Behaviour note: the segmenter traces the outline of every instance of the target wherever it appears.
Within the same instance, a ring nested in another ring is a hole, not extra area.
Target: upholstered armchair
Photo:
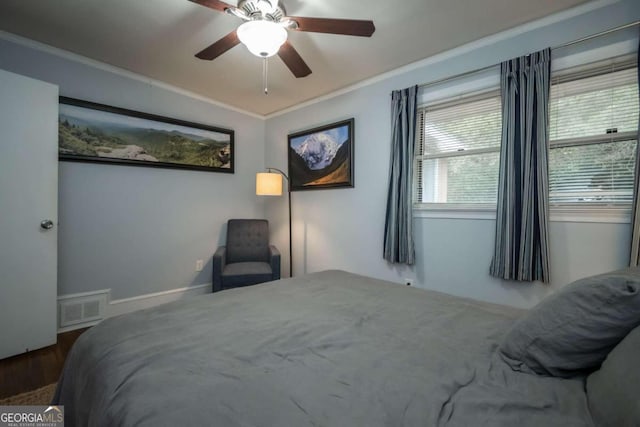
[[[227,231],[226,246],[219,247],[213,257],[213,292],[234,287],[253,285],[259,283],[280,279],[280,254],[276,247],[269,244],[269,229],[267,220],[251,219],[234,219],[227,222]]]

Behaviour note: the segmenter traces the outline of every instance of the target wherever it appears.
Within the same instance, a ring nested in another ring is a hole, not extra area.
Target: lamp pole
[[[282,170],[275,168],[267,167],[267,172],[275,171],[281,174],[287,181],[288,205],[288,215],[289,237],[289,273],[290,273],[289,277],[293,277],[292,272],[293,259],[292,258],[292,225],[291,202],[291,194],[289,177]]]

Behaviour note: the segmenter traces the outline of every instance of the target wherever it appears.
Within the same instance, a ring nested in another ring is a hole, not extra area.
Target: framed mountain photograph
[[[354,118],[288,135],[288,160],[290,191],[347,187],[354,187],[353,171],[354,167]]]
[[[65,161],[73,161],[183,169],[230,173],[234,173],[234,131],[227,129],[165,117],[60,96],[59,115],[59,159]]]

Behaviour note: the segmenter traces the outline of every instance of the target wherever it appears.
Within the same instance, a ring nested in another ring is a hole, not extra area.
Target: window
[[[573,204],[608,205],[631,203],[633,189],[633,180],[638,124],[638,89],[635,57],[629,56],[558,72],[553,75],[550,96],[549,136],[550,142],[549,160],[550,200],[551,205]]]
[[[496,204],[501,132],[501,104],[499,90],[494,90],[471,96],[465,96],[449,102],[441,102],[418,109],[415,166],[415,182],[414,203],[482,204]]]
[[[550,201],[552,207],[569,206],[599,207],[608,206],[628,206],[632,198],[638,124],[638,80],[635,55],[628,55],[552,72],[549,111],[549,167]],[[425,207],[444,206],[455,208],[496,206],[501,130],[501,103],[499,89],[494,89],[471,95],[459,96],[455,99],[426,105],[418,109],[414,186],[414,203]]]

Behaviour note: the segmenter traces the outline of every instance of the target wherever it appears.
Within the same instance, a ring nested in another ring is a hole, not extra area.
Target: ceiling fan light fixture
[[[237,28],[237,35],[239,39],[248,49],[251,53],[259,57],[265,58],[275,55],[287,39],[287,30],[278,24],[270,21],[262,20],[256,20],[243,23]]]
[[[275,5],[269,0],[257,0],[259,1],[255,2],[256,6],[262,13],[264,15],[271,13],[276,9],[277,5],[277,1],[273,3],[275,3]]]

